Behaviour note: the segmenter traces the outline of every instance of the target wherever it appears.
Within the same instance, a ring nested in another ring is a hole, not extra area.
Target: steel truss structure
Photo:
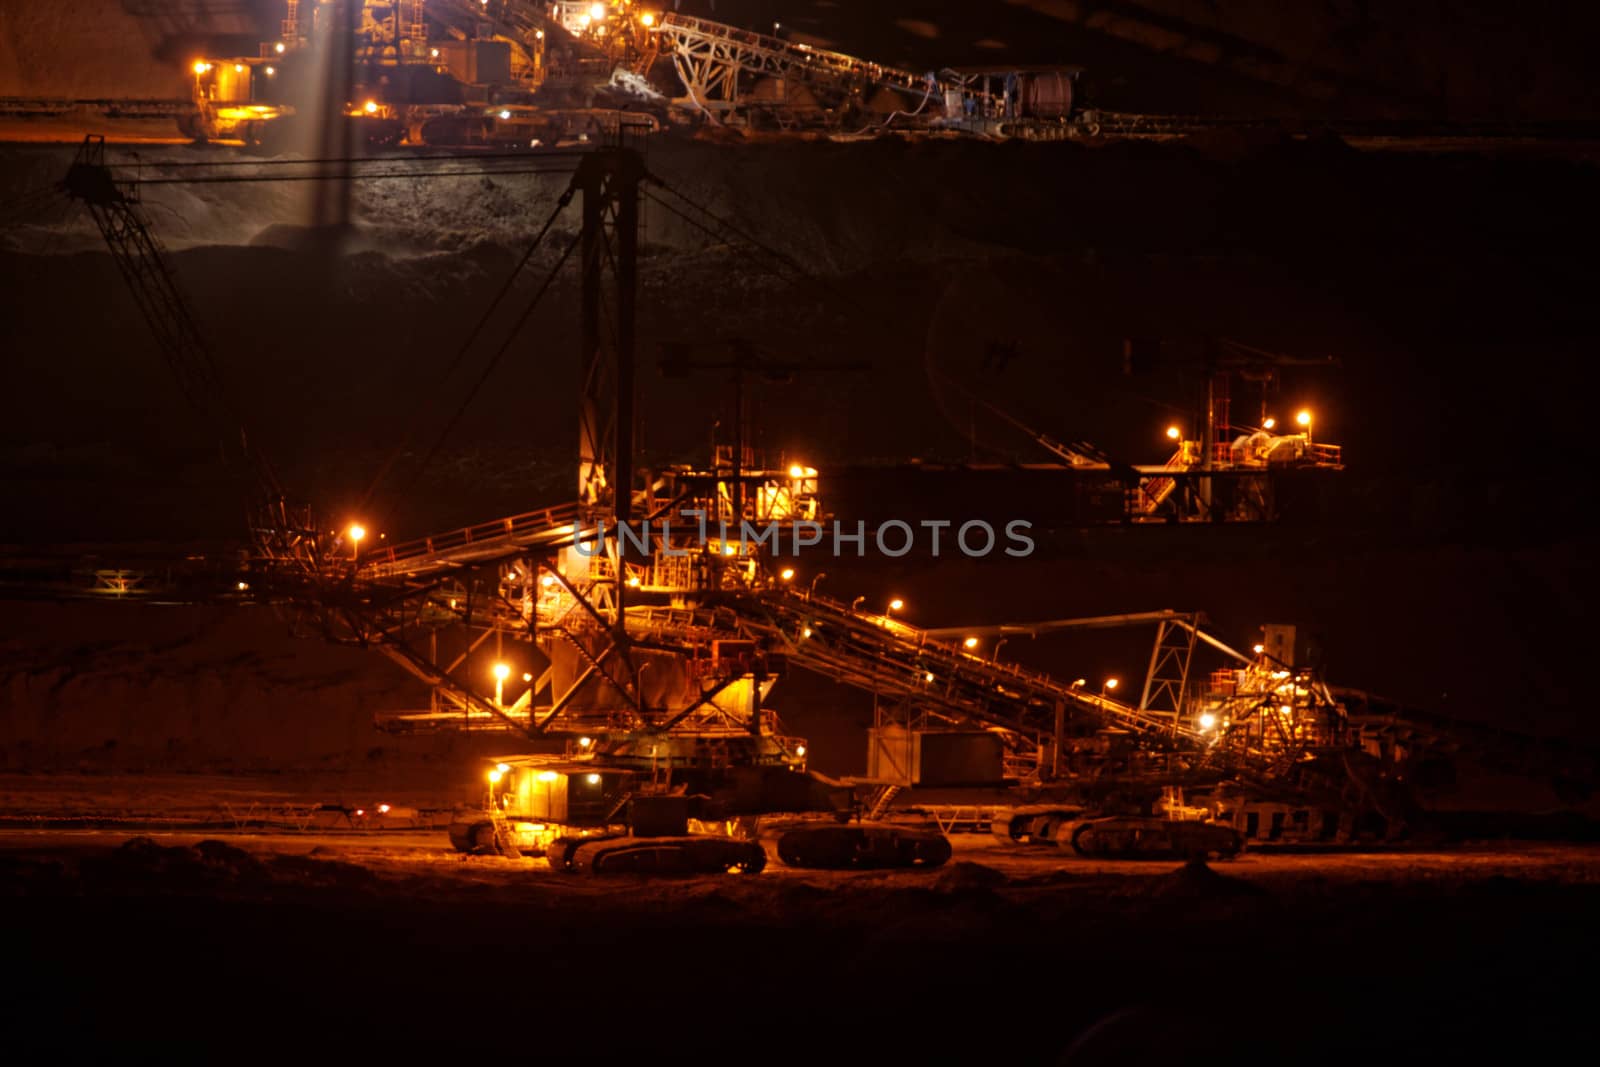
[[[291,606],[328,638],[375,648],[430,687],[429,709],[379,717],[390,730],[498,730],[577,764],[684,778],[745,769],[803,770],[807,751],[766,705],[771,687],[793,667],[872,693],[895,720],[917,729],[969,728],[1000,735],[1011,772],[1038,784],[1116,774],[1181,785],[1240,781],[1276,790],[1373,795],[1410,747],[1448,733],[1335,693],[1313,671],[1262,652],[1240,653],[1208,633],[1198,613],[1175,611],[970,628],[926,629],[794,588],[773,543],[744,537],[745,524],[816,522],[826,517],[814,468],[766,469],[730,452],[708,469],[638,470],[633,445],[639,198],[649,175],[638,152],[618,145],[579,154],[557,213],[578,200],[581,330],[577,477],[573,499],[551,507],[338,559],[283,502],[276,480],[241,437],[241,455],[276,508],[257,520],[251,596]],[[138,203],[136,186],[113,178],[100,140],[88,140],[65,184],[88,205],[175,374],[195,401],[223,423],[231,416],[210,356]],[[969,638],[1144,625],[1157,631],[1137,705],[975,652]],[[1205,646],[1236,664],[1198,685],[1194,655]],[[898,785],[890,782],[872,800],[875,809],[888,806]],[[119,574],[117,593],[135,585]]]
[[[185,396],[202,412],[209,416],[233,459],[252,481],[253,493],[248,518],[257,559],[288,565],[301,581],[320,572],[319,542],[307,509],[290,505],[273,469],[255,446],[220,382],[215,359],[193,319],[139,199],[137,187],[116,182],[105,162],[105,143],[103,135],[87,136],[63,182],[66,193],[85,202],[161,351]]]
[[[1091,769],[1068,755],[1072,736],[1108,730],[1127,737],[1167,768],[1209,773],[1261,771],[1283,758],[1285,738],[1202,731],[1182,713],[1198,617],[1163,613],[1144,698],[1136,707],[1016,666],[973,655],[956,640],[788,587],[770,545],[728,534],[742,525],[823,518],[814,469],[752,470],[742,454],[711,470],[634,471],[632,443],[639,199],[647,175],[638,152],[617,146],[579,155],[567,197],[579,203],[581,382],[577,484],[573,502],[369,551],[344,564],[322,551],[307,522],[263,525],[256,593],[293,603],[327,637],[373,647],[430,686],[429,710],[383,717],[390,729],[493,729],[581,748],[580,756],[635,767],[701,767],[711,763],[801,767],[805,749],[763,704],[773,684],[792,665],[867,691],[921,723],[986,727],[1003,734],[1013,764],[1046,779]],[[88,204],[175,372],[195,402],[222,419],[229,415],[211,359],[129,185],[113,180],[99,141],[89,141],[67,180],[69,190]],[[1103,624],[1100,619],[1046,625],[1046,629]],[[492,661],[498,679],[492,696],[484,682]],[[277,488],[263,463],[261,483]]]
[[[909,94],[912,104],[937,98],[942,109],[946,90],[964,98],[967,88],[955,78],[919,74],[704,19],[667,12],[653,29],[660,51],[670,54],[680,80],[696,106],[712,110],[728,110],[741,104],[741,74],[779,78],[844,95],[870,87],[883,87]]]

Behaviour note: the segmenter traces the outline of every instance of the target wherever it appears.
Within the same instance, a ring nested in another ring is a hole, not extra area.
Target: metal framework
[[[85,139],[63,183],[68,194],[85,202],[185,398],[213,423],[225,441],[232,440],[231,455],[253,481],[254,497],[248,519],[259,558],[292,562],[301,571],[314,572],[319,568],[317,535],[307,510],[290,506],[273,470],[255,446],[219,377],[215,359],[195,323],[160,244],[144,214],[135,186],[117,183],[105,162],[105,143],[102,135],[91,135]]]
[[[946,90],[964,98],[967,89],[957,80],[933,74],[923,75],[708,20],[668,12],[652,27],[661,51],[671,54],[675,71],[694,104],[708,113],[729,110],[742,104],[740,81],[742,74],[796,81],[843,98],[871,86],[886,87],[925,101],[937,98],[942,109]]]
[[[1185,619],[1173,618],[1161,620],[1157,625],[1157,635],[1153,646],[1148,670],[1139,704],[1139,709],[1143,714],[1167,717],[1174,723],[1183,715],[1193,654],[1197,640],[1199,618],[1194,615]]]
[[[688,108],[712,122],[747,121],[757,110],[785,124],[823,121],[834,124],[872,89],[891,91],[900,102],[878,125],[897,122],[988,137],[1057,140],[1099,133],[1093,113],[1025,114],[1017,93],[1022,79],[1045,74],[1075,77],[1077,72],[1066,68],[1009,69],[961,72],[947,68],[919,73],[701,18],[667,12],[649,30],[656,45],[640,58],[649,63],[655,53],[668,55],[687,96]]]
[[[267,102],[277,94],[254,88],[275,75],[269,65],[309,45],[336,22],[352,53],[367,65],[442,64],[434,45],[446,40],[502,40],[512,47],[512,80],[522,92],[552,88],[589,97],[602,86],[622,87],[636,100],[665,101],[647,79],[662,54],[668,55],[688,98],[675,103],[698,117],[739,122],[759,111],[786,125],[836,124],[844,105],[870,87],[891,90],[905,104],[891,115],[896,124],[992,138],[1057,139],[1104,136],[1131,139],[1168,139],[1216,128],[1263,129],[1286,135],[1330,131],[1347,138],[1402,142],[1421,138],[1593,140],[1598,134],[1594,121],[1455,123],[1413,120],[1301,120],[1257,117],[1122,113],[1083,108],[1068,89],[1036,115],[1017,96],[1018,79],[1077,76],[1077,69],[1059,66],[928,71],[919,73],[673,11],[658,13],[631,3],[607,2],[597,19],[588,0],[343,0],[322,6],[287,0],[277,39],[261,43],[258,56],[206,59],[220,71],[239,65],[250,68],[249,77],[229,80],[222,96],[199,91],[195,100],[74,100],[0,97],[0,114],[40,117],[86,107],[113,117],[175,116],[186,134],[256,139],[268,125],[294,114],[291,108]],[[376,85],[369,87],[385,118],[398,116],[417,128],[437,105],[411,102]],[[768,82],[805,87],[795,98],[766,92]],[[308,17],[311,8],[320,8],[323,18]]]
[[[1183,715],[1198,618],[1162,612],[1144,695],[1136,707],[970,651],[941,635],[789,588],[776,573],[771,546],[744,541],[742,523],[820,518],[815,471],[747,469],[741,456],[728,469],[662,471],[646,481],[634,476],[632,432],[638,200],[646,174],[637,152],[618,146],[580,156],[569,189],[580,198],[581,366],[578,475],[574,502],[370,551],[349,567],[319,559],[309,525],[265,524],[257,543],[264,560],[300,571],[299,583],[284,583],[283,568],[264,576],[266,586],[310,609],[323,633],[376,648],[431,687],[430,710],[386,720],[394,728],[496,728],[528,737],[588,738],[595,754],[623,761],[696,765],[715,744],[728,762],[799,764],[803,748],[763,705],[767,692],[789,663],[870,692],[923,725],[980,725],[1003,732],[1010,752],[1047,778],[1071,771],[1063,757],[1068,731],[1107,729],[1132,737],[1172,765],[1263,769],[1284,748],[1260,731],[1223,746]],[[103,141],[89,140],[69,175],[66,187],[88,204],[179,381],[195,403],[214,415],[231,415],[211,358],[130,186],[118,185],[105,165]],[[491,634],[499,678],[492,699],[481,682]],[[523,685],[506,700],[507,659],[516,659]],[[696,521],[717,523],[718,538],[693,538]],[[1107,624],[1105,620],[1070,620],[1043,629]],[[276,481],[260,462],[260,482],[276,493]],[[1250,718],[1230,705],[1228,722]]]
[[[554,26],[544,15],[540,4],[495,2],[492,8],[475,0],[427,0],[428,13],[453,35],[462,38],[472,38],[484,27],[497,37],[512,44],[521,60],[515,69],[524,79],[535,80],[544,66],[543,60],[545,35]]]
[[[803,767],[804,747],[765,705],[768,692],[791,665],[871,693],[910,724],[993,729],[1005,740],[1009,768],[1039,781],[1103,773],[1106,737],[1122,738],[1123,771],[1157,774],[1170,783],[1234,778],[1286,788],[1306,782],[1319,753],[1367,754],[1386,766],[1429,732],[1367,707],[1356,718],[1314,672],[1267,656],[1242,654],[1205,632],[1198,614],[1172,611],[951,630],[924,629],[791,587],[770,543],[745,537],[745,523],[823,519],[815,469],[747,467],[742,455],[727,466],[637,472],[633,462],[633,386],[640,188],[649,179],[638,152],[618,145],[579,156],[569,191],[580,199],[581,359],[577,482],[567,503],[333,561],[321,552],[309,521],[293,523],[270,472],[241,435],[241,450],[278,509],[255,527],[263,594],[302,609],[327,637],[373,646],[430,687],[429,710],[384,717],[390,729],[497,729],[534,741],[562,742],[577,756],[650,773],[748,766]],[[66,188],[88,205],[168,362],[190,397],[211,416],[234,422],[211,357],[130,185],[115,181],[104,162],[104,141],[90,138],[67,176]],[[1134,705],[973,651],[963,639],[978,632],[1001,636],[1144,624],[1157,628],[1141,699]],[[1197,688],[1193,657],[1203,643],[1237,663]],[[135,575],[96,576],[103,595],[138,595]],[[1153,471],[1177,484],[1196,471]],[[880,810],[895,798],[886,788],[872,802]]]
[[[1268,522],[1277,519],[1276,480],[1286,472],[1334,472],[1342,469],[1340,447],[1312,441],[1310,432],[1277,434],[1252,426],[1230,424],[1227,396],[1228,371],[1244,365],[1255,367],[1262,359],[1252,356],[1250,364],[1238,359],[1214,366],[1208,384],[1203,432],[1198,440],[1180,440],[1177,450],[1164,465],[1145,465],[1120,462],[1089,441],[1062,442],[1033,428],[944,375],[938,375],[941,382],[963,392],[974,403],[1016,429],[1075,472],[1090,474],[1101,472],[1123,485],[1123,506],[1115,521],[1139,524],[1195,522]],[[1324,366],[1327,361],[1292,361]],[[1272,357],[1279,362],[1292,362],[1282,357]]]

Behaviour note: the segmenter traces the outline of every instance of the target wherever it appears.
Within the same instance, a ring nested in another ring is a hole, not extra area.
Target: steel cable
[[[574,236],[545,277],[537,291],[509,331],[500,346],[490,358],[470,390],[442,430],[429,451],[413,473],[404,490],[408,492],[415,486],[421,475],[438,455],[446,440],[457,425],[546,293],[566,261],[577,247],[582,233]]]
[[[439,378],[437,388],[441,390],[461,366],[470,350],[476,343],[561,214],[571,202],[576,187],[570,186],[564,191],[550,215],[471,330]],[[431,393],[419,399],[407,418],[407,427],[399,442],[376,474],[362,498],[360,508],[364,510],[381,483],[415,436],[419,424],[436,393]]]

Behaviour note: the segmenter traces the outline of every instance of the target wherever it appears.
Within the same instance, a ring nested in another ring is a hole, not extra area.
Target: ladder
[[[871,795],[863,812],[864,818],[868,820],[879,820],[886,814],[894,799],[902,790],[902,786],[891,784],[885,784],[877,788]]]
[[[513,831],[502,810],[492,797],[489,809],[495,847],[500,855],[511,858],[521,858],[521,851],[516,847]]]
[[[1145,514],[1153,514],[1170,495],[1177,485],[1177,479],[1159,476],[1150,479],[1137,490],[1137,510]],[[1184,449],[1180,449],[1164,467],[1170,471],[1183,471],[1189,469],[1191,465]]]

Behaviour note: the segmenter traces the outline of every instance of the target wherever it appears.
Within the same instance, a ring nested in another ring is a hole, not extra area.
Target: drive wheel
[[[767,865],[768,859],[765,849],[756,842],[750,842],[747,849],[741,850],[741,854],[729,865],[728,870],[734,873],[757,874],[763,871]]]
[[[484,822],[473,826],[470,831],[469,838],[471,845],[470,851],[475,854],[497,854],[499,850],[494,827],[492,823]]]
[[[949,839],[941,835],[917,842],[913,850],[912,866],[937,867],[947,862],[953,855],[953,849]]]
[[[1008,809],[997,813],[991,819],[990,828],[992,837],[1003,845],[1014,846],[1023,844],[1023,819],[1017,812]]]

